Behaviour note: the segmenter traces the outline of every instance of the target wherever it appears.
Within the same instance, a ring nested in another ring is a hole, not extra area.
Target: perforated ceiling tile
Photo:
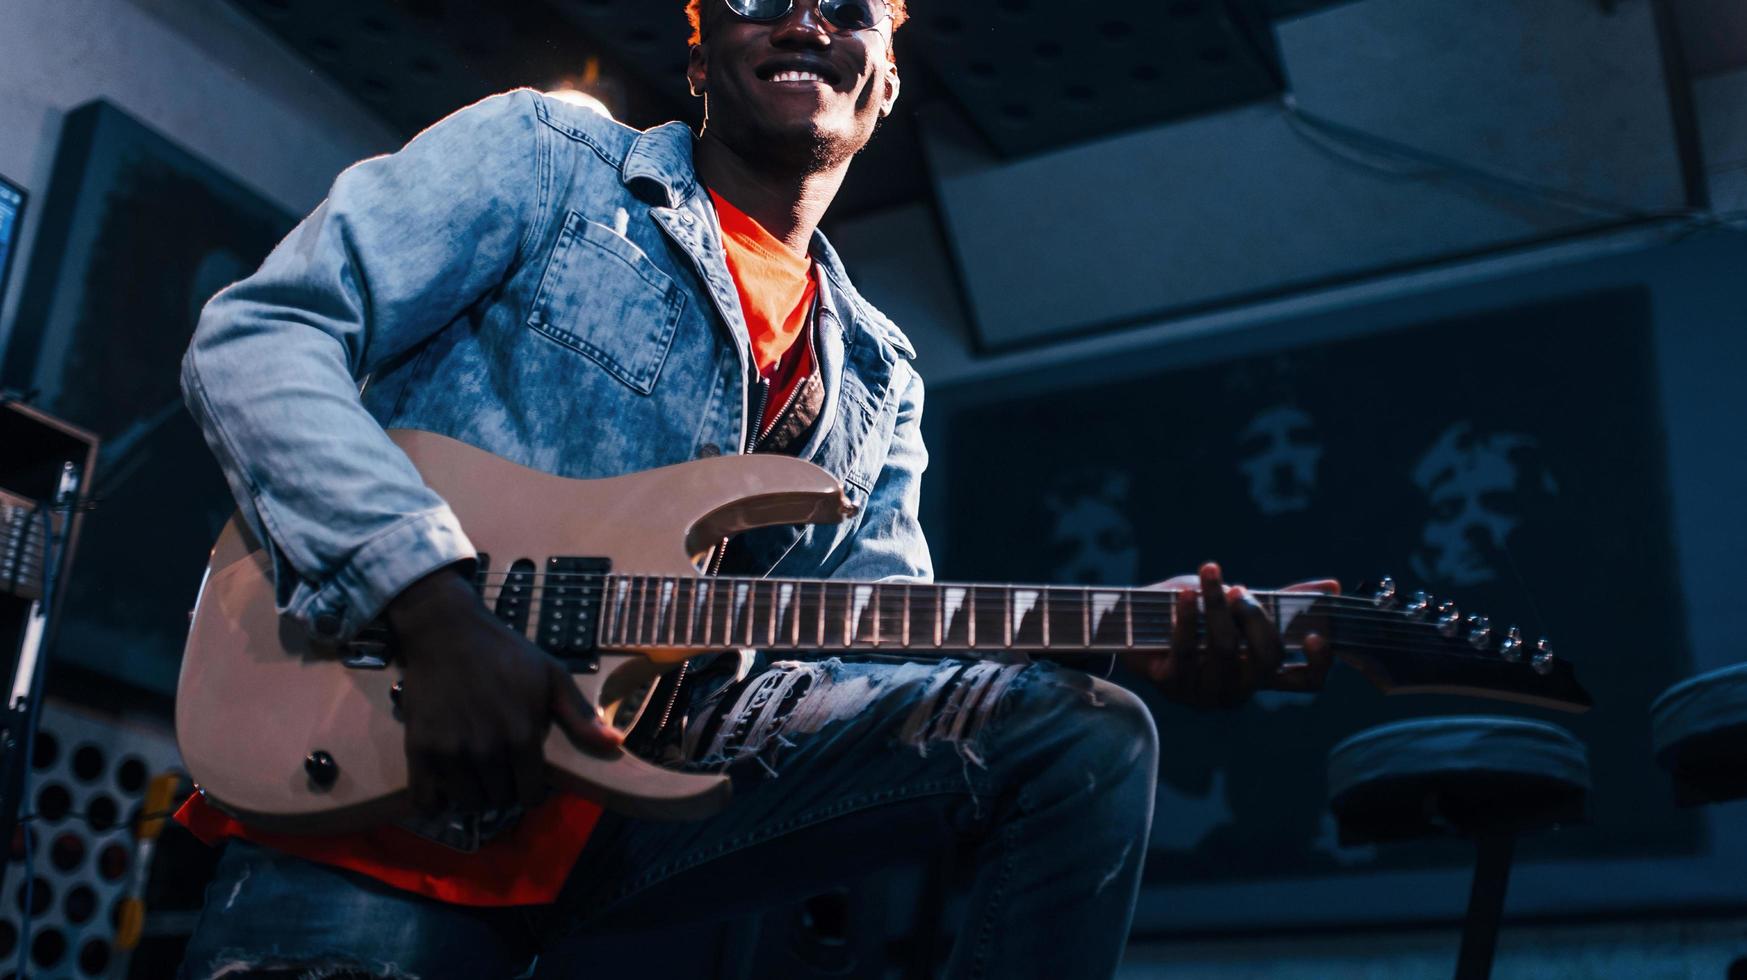
[[[1130,5],[1048,3],[1043,0],[911,0],[915,18],[897,42],[906,87],[897,113],[854,170],[832,214],[839,220],[868,209],[926,199],[930,185],[913,115],[932,102],[946,103],[1002,153],[1023,156],[1269,97],[1280,90],[1287,76],[1277,63],[1271,20],[1301,17],[1360,0],[1160,0]],[[591,87],[624,122],[643,127],[678,118],[697,124],[702,106],[686,92],[684,0],[233,0],[408,136],[460,106],[515,85],[546,87],[581,76],[594,58],[600,73]],[[1702,69],[1747,62],[1747,47],[1728,41],[1736,0],[1676,0],[1691,59]]]
[[[553,6],[532,0],[489,3],[478,0],[233,0],[350,92],[409,136],[450,112],[490,94],[523,85],[546,89],[581,78],[594,60],[601,79],[595,87],[620,118],[638,126],[670,120],[684,110],[672,93],[660,94],[641,81],[641,74],[618,63],[621,54],[637,59],[636,52],[587,35]],[[683,11],[670,10],[676,47],[684,63]]]
[[[1085,5],[1070,8],[1028,0],[955,0],[952,6],[920,11],[915,23],[916,40],[954,98],[966,108],[968,118],[997,150],[1010,155],[1034,153],[1270,96],[1283,87],[1269,22],[1248,0],[1161,0],[1141,6]]]

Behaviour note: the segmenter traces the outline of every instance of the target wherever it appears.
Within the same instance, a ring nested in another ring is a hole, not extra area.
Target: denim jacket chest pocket
[[[539,285],[527,325],[549,339],[592,360],[634,390],[647,396],[653,392],[668,355],[688,299],[682,289],[632,241],[573,210],[569,212]]]

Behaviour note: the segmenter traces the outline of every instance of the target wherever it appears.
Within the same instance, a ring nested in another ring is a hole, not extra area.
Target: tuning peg
[[[1543,638],[1537,642],[1536,650],[1531,659],[1531,665],[1537,673],[1544,675],[1550,674],[1556,665],[1557,659],[1549,639]]]
[[[1433,598],[1423,591],[1415,591],[1402,611],[1408,619],[1423,620],[1429,616],[1434,604]]]
[[[1380,582],[1372,597],[1373,603],[1380,608],[1391,609],[1397,605],[1399,599],[1397,582],[1391,577],[1385,576]]]
[[[1508,629],[1499,649],[1500,656],[1505,660],[1511,662],[1518,662],[1522,657],[1522,652],[1525,644],[1520,628],[1513,626]]]
[[[1481,615],[1472,615],[1466,620],[1469,628],[1468,641],[1471,646],[1478,650],[1485,650],[1490,643],[1492,638],[1492,627],[1488,617]]]
[[[1438,607],[1437,627],[1444,636],[1451,638],[1455,637],[1459,630],[1463,621],[1462,615],[1454,602],[1445,602]]]

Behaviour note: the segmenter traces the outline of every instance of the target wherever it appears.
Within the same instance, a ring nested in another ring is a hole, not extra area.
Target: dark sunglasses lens
[[[820,11],[829,22],[843,30],[860,30],[874,27],[884,20],[887,10],[884,0],[821,0]]]
[[[793,4],[792,0],[725,0],[728,7],[736,14],[749,20],[760,21],[776,20],[786,15],[792,8]]]

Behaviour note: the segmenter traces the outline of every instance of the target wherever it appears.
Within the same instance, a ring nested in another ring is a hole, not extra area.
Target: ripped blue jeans
[[[964,919],[946,926],[955,939],[945,975],[954,978],[1105,978],[1114,975],[1130,924],[1152,815],[1158,735],[1140,699],[1112,683],[1054,665],[955,661],[924,663],[777,662],[703,701],[686,721],[685,744],[694,766],[727,766],[736,792],[727,811],[704,822],[662,823],[607,816],[597,825],[557,905],[536,909],[479,910],[444,905],[241,842],[228,845],[183,968],[184,978],[238,977],[549,978],[594,976],[592,945],[604,939],[679,922],[709,923],[822,891],[870,872],[901,864],[953,858],[969,870]],[[647,976],[663,976],[660,949],[650,949]]]

